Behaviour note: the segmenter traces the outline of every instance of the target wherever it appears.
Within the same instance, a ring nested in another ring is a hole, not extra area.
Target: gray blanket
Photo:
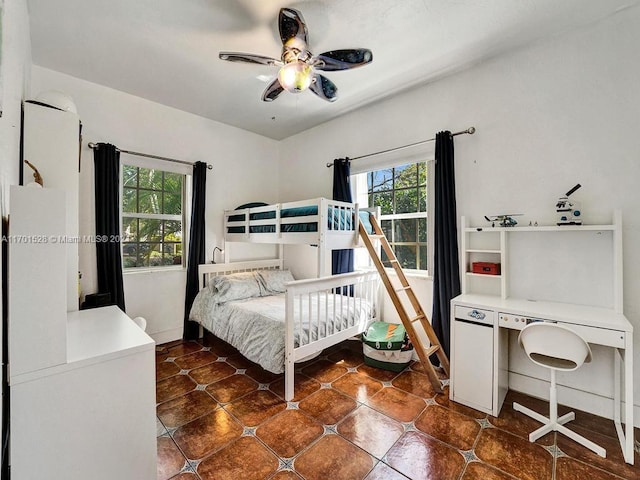
[[[190,315],[190,319],[196,321],[213,334],[236,348],[248,359],[259,364],[265,369],[274,373],[284,373],[285,339],[285,294],[280,294],[222,303],[218,303],[206,287],[196,296]],[[295,346],[307,344],[310,335],[312,341],[322,338],[351,326],[359,325],[361,332],[365,330],[373,315],[372,306],[366,302],[356,299],[354,306],[352,297],[330,294],[312,295],[309,306],[309,299],[304,297],[302,302],[296,301],[294,306],[295,318],[300,318],[298,311],[303,311],[301,326],[296,324],[294,342]],[[318,315],[321,319],[328,317],[328,321],[315,322]],[[307,321],[311,317],[311,327]],[[329,315],[324,315],[328,308]]]

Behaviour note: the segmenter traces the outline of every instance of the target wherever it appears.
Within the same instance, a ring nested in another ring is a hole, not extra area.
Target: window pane
[[[123,243],[123,264],[124,268],[134,267],[137,266],[137,255],[138,249],[136,243]]]
[[[165,265],[182,265],[181,244],[179,243],[164,243],[163,246],[164,257],[165,261]]]
[[[141,243],[140,248],[142,255],[142,262],[144,266],[161,266],[162,264],[161,243]]]
[[[137,241],[138,223],[138,219],[129,217],[123,217],[122,232],[123,242]]]
[[[372,172],[372,183],[370,191],[375,192],[390,190],[393,188],[393,169],[385,169]]]
[[[394,221],[395,233],[394,242],[416,242],[417,238],[417,219],[400,219]]]
[[[138,173],[139,177],[139,188],[145,188],[155,190],[162,190],[163,174],[161,170],[150,169],[144,168],[140,168]]]
[[[396,199],[395,197],[396,205],[396,213],[414,213],[418,211],[418,192],[416,188],[409,188],[411,189],[396,190]]]
[[[394,252],[402,268],[413,269],[417,269],[417,246],[408,246],[394,246]]]
[[[182,191],[182,187],[183,181],[182,183],[183,176],[179,174],[165,172],[164,185],[164,190],[168,192],[176,193],[180,194]]]
[[[427,191],[425,187],[420,187],[418,190],[418,207],[420,212],[427,212]]]
[[[167,214],[181,214],[182,206],[182,198],[181,194],[165,193],[163,197],[164,199],[164,207],[162,213]]]
[[[151,241],[158,242],[162,240],[161,222],[160,220],[146,219],[139,219],[139,240],[147,242]]]
[[[390,220],[381,220],[380,226],[384,234],[390,242],[392,239],[392,221]]]
[[[137,194],[138,190],[134,188],[123,187],[123,212],[132,213],[137,213]]]
[[[180,221],[164,221],[164,235],[163,237],[165,242],[182,242],[182,225]]]
[[[420,218],[422,219],[418,219],[418,241],[421,242],[427,242],[427,219],[425,218]]]
[[[381,215],[392,214],[393,212],[393,193],[391,192],[377,193],[373,195],[373,202],[372,206],[375,207],[379,206],[381,210]]]
[[[413,164],[411,165],[405,165],[400,167],[396,167],[395,172],[395,188],[404,188],[409,187],[416,186],[418,177],[417,164]]]
[[[149,259],[152,248],[151,244],[146,242],[142,242],[137,245],[137,261],[136,266],[140,267],[143,266],[149,266]]]
[[[384,266],[384,267],[389,268],[391,267],[391,264],[386,253],[382,248],[381,251],[381,260]]]
[[[427,246],[425,245],[420,245],[419,248],[419,263],[420,261],[418,268],[423,270],[427,270],[428,269],[427,256]]]
[[[161,213],[160,207],[160,203],[161,197],[159,193],[154,191],[148,190],[139,190],[139,206],[138,213],[155,214]]]
[[[133,166],[127,165],[123,165],[123,185],[126,187],[136,187],[137,185],[138,172],[138,168]]]

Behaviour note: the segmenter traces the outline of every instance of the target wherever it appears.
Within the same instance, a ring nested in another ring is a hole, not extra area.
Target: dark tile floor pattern
[[[565,437],[551,433],[532,445],[527,438],[528,433],[538,427],[537,422],[513,410],[511,405],[514,400],[544,413],[549,409],[547,403],[510,391],[500,416],[496,418],[450,401],[447,396],[434,393],[419,362],[399,374],[364,366],[359,342],[347,341],[328,350],[315,360],[298,366],[295,398],[289,404],[283,400],[284,385],[283,376],[273,374],[248,361],[227,344],[208,336],[196,342],[174,342],[156,347],[158,450],[158,480],[258,480],[262,479],[351,480],[481,480],[545,479],[557,480],[640,479],[640,454],[636,454],[634,467],[624,463],[612,422],[580,411],[571,427],[607,449],[607,458],[603,459]]]

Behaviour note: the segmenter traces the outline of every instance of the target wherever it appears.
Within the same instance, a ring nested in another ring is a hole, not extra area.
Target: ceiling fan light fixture
[[[286,90],[292,93],[296,93],[304,91],[311,85],[314,74],[312,66],[302,61],[294,61],[284,65],[280,70],[278,74],[278,79],[281,86]]]

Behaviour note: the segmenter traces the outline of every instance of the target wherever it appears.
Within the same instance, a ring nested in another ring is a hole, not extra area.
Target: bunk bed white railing
[[[360,209],[358,204],[321,198],[276,204],[236,210],[224,210],[224,225],[225,237],[227,241],[262,243],[323,244],[326,249],[350,248],[359,242],[358,225],[364,218],[361,213],[367,212],[374,213],[375,209]]]
[[[290,401],[294,393],[294,363],[308,357],[342,341],[364,332],[369,325],[377,316],[376,306],[379,298],[379,277],[377,271],[365,271],[297,281],[287,285],[287,291],[285,297],[286,312],[285,365],[285,398]],[[317,332],[316,340],[309,334],[304,332]],[[298,345],[294,345],[294,338],[299,338]]]
[[[294,281],[287,284],[284,296],[284,350],[285,400],[290,401],[294,395],[294,379],[295,363],[319,354],[322,350],[365,331],[369,324],[377,319],[379,313],[380,283],[377,271],[362,271],[332,276]],[[204,288],[213,276],[268,269],[282,269],[282,259],[274,259],[222,264],[205,264],[199,266],[200,288]],[[200,336],[204,333],[200,325]]]
[[[369,214],[379,217],[379,208],[360,208],[357,203],[337,201],[321,197],[302,201],[291,202],[234,210],[225,210],[224,215],[225,242],[241,242],[252,243],[313,245],[318,247],[318,276],[326,275],[327,255],[332,250],[349,249],[364,246],[359,235],[359,226],[361,222],[370,232]]]

